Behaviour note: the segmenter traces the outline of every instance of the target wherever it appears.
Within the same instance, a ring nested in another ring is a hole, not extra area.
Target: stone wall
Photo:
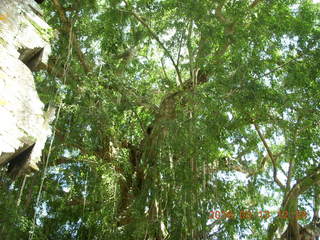
[[[8,162],[8,172],[14,176],[21,175],[25,170],[38,169],[37,164],[40,160],[41,154],[47,138],[51,134],[50,123],[54,117],[54,111],[50,110],[44,113],[44,105],[40,100],[36,90],[32,72],[45,68],[50,52],[50,40],[53,34],[52,30],[42,18],[42,11],[34,0],[0,0],[0,165],[6,165]]]

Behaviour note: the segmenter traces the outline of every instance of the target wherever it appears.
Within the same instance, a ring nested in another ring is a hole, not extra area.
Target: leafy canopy
[[[300,0],[244,1],[228,0],[164,0],[160,1],[144,0],[98,0],[76,1],[52,0],[43,5],[47,22],[60,33],[52,43],[54,50],[47,71],[37,73],[37,88],[43,101],[62,108],[56,122],[54,142],[46,175],[39,173],[27,179],[20,207],[15,206],[23,179],[10,185],[8,180],[2,186],[2,218],[6,220],[0,234],[6,239],[23,239],[30,235],[29,231],[34,229],[33,239],[272,239],[277,231],[286,226],[286,221],[277,219],[277,210],[293,212],[306,209],[308,217],[299,224],[306,225],[317,211],[320,175],[319,170],[319,106],[320,92],[319,7],[310,1]],[[239,213],[244,210],[256,212],[275,209],[270,218],[240,219]],[[237,217],[215,221],[207,219],[211,210],[232,211]],[[41,180],[45,175],[44,184],[38,203],[37,196]],[[298,222],[290,215],[287,220],[293,224]]]

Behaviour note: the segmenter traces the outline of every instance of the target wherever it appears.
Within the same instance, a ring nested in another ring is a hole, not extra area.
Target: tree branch
[[[302,54],[298,54],[297,56],[290,60],[281,64],[282,65],[279,65],[274,69],[266,73],[259,77],[262,78],[266,77],[277,71],[282,69],[285,66],[289,64],[294,61],[295,61],[302,56],[304,55]]]
[[[266,149],[269,156],[272,162],[273,166],[273,176],[274,180],[277,184],[282,190],[285,190],[285,187],[278,178],[277,175],[276,159],[273,155],[272,152],[267,143],[258,126],[256,123],[253,123],[254,126],[265,148]]]
[[[311,173],[300,180],[294,185],[288,194],[287,194],[283,204],[283,207],[286,207],[291,200],[294,199],[298,198],[298,196],[302,194],[307,190],[314,185],[319,183],[320,181],[320,167],[319,165],[316,169],[311,172]]]
[[[65,13],[65,9],[63,7],[60,2],[60,0],[52,0],[53,4],[58,13],[63,25],[63,28],[64,32],[68,34],[71,33],[70,36],[74,47],[78,58],[85,72],[85,73],[89,73],[92,70],[88,63],[86,61],[83,53],[80,46],[79,42],[78,42],[75,34],[72,29],[72,25],[70,21],[67,17]]]
[[[256,7],[259,3],[263,1],[264,0],[255,0],[250,6],[250,8],[252,8]]]
[[[228,24],[231,22],[223,16],[222,11],[222,7],[224,6],[224,2],[226,1],[223,2],[220,4],[218,6],[215,10],[215,15],[219,22],[223,24]]]
[[[167,56],[168,56],[174,67],[178,77],[178,82],[179,80],[180,85],[182,85],[182,80],[180,71],[178,66],[175,62],[172,56],[169,51],[161,41],[157,35],[157,34],[153,32],[153,31],[150,27],[138,14],[133,11],[129,11],[146,29],[150,32],[151,36],[155,39],[165,52]],[[127,1],[125,0],[123,1],[125,2],[127,7],[129,7],[129,5]]]

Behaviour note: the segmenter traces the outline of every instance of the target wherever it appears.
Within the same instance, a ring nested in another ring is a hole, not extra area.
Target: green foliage
[[[293,184],[312,173],[319,166],[319,109],[320,90],[319,61],[319,7],[308,1],[300,0],[262,1],[255,5],[250,1],[213,1],[201,0],[171,1],[110,1],[98,0],[94,1],[60,1],[69,20],[78,46],[69,39],[70,34],[65,31],[69,25],[61,20],[56,6],[48,0],[44,8],[48,24],[62,32],[53,44],[53,54],[49,63],[48,73],[37,73],[37,88],[43,101],[61,104],[61,113],[56,125],[56,133],[40,202],[36,205],[42,173],[37,173],[27,180],[20,206],[16,207],[22,179],[11,184],[3,174],[1,198],[0,235],[7,239],[26,239],[33,227],[33,218],[36,210],[34,239],[267,239],[266,229],[276,215],[269,219],[239,219],[241,210],[262,211],[279,209]],[[310,204],[319,188],[313,177],[307,191],[300,194],[298,208],[306,210],[311,218]],[[208,220],[211,210],[233,211],[236,219]],[[77,51],[82,51],[90,70],[86,71]],[[283,189],[275,183],[274,167],[280,180],[287,188]],[[268,151],[267,146],[275,159],[275,167]]]

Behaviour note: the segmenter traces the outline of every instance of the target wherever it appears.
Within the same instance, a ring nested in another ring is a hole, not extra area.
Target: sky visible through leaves
[[[16,205],[23,181],[23,177],[13,182],[2,172],[3,183],[1,193],[0,234],[5,239],[132,239],[136,240],[217,239],[300,239],[309,234],[316,238],[319,230],[320,174],[320,87],[320,7],[315,1],[299,0],[245,0],[241,1],[231,0],[164,0],[160,1],[144,0],[93,0],[79,1],[51,0],[41,5],[46,21],[57,33],[51,44],[53,51],[46,70],[35,73],[37,90],[42,101],[60,108],[60,114],[55,123],[52,149],[45,148],[41,170],[27,178],[20,205]],[[225,211],[234,213],[235,218],[210,219],[210,211]],[[239,218],[242,211],[258,213],[253,217]],[[270,211],[271,215],[265,219],[258,215],[259,211]],[[48,168],[44,168],[49,153]],[[303,211],[308,215],[297,217]],[[278,216],[279,211],[288,215]]]

